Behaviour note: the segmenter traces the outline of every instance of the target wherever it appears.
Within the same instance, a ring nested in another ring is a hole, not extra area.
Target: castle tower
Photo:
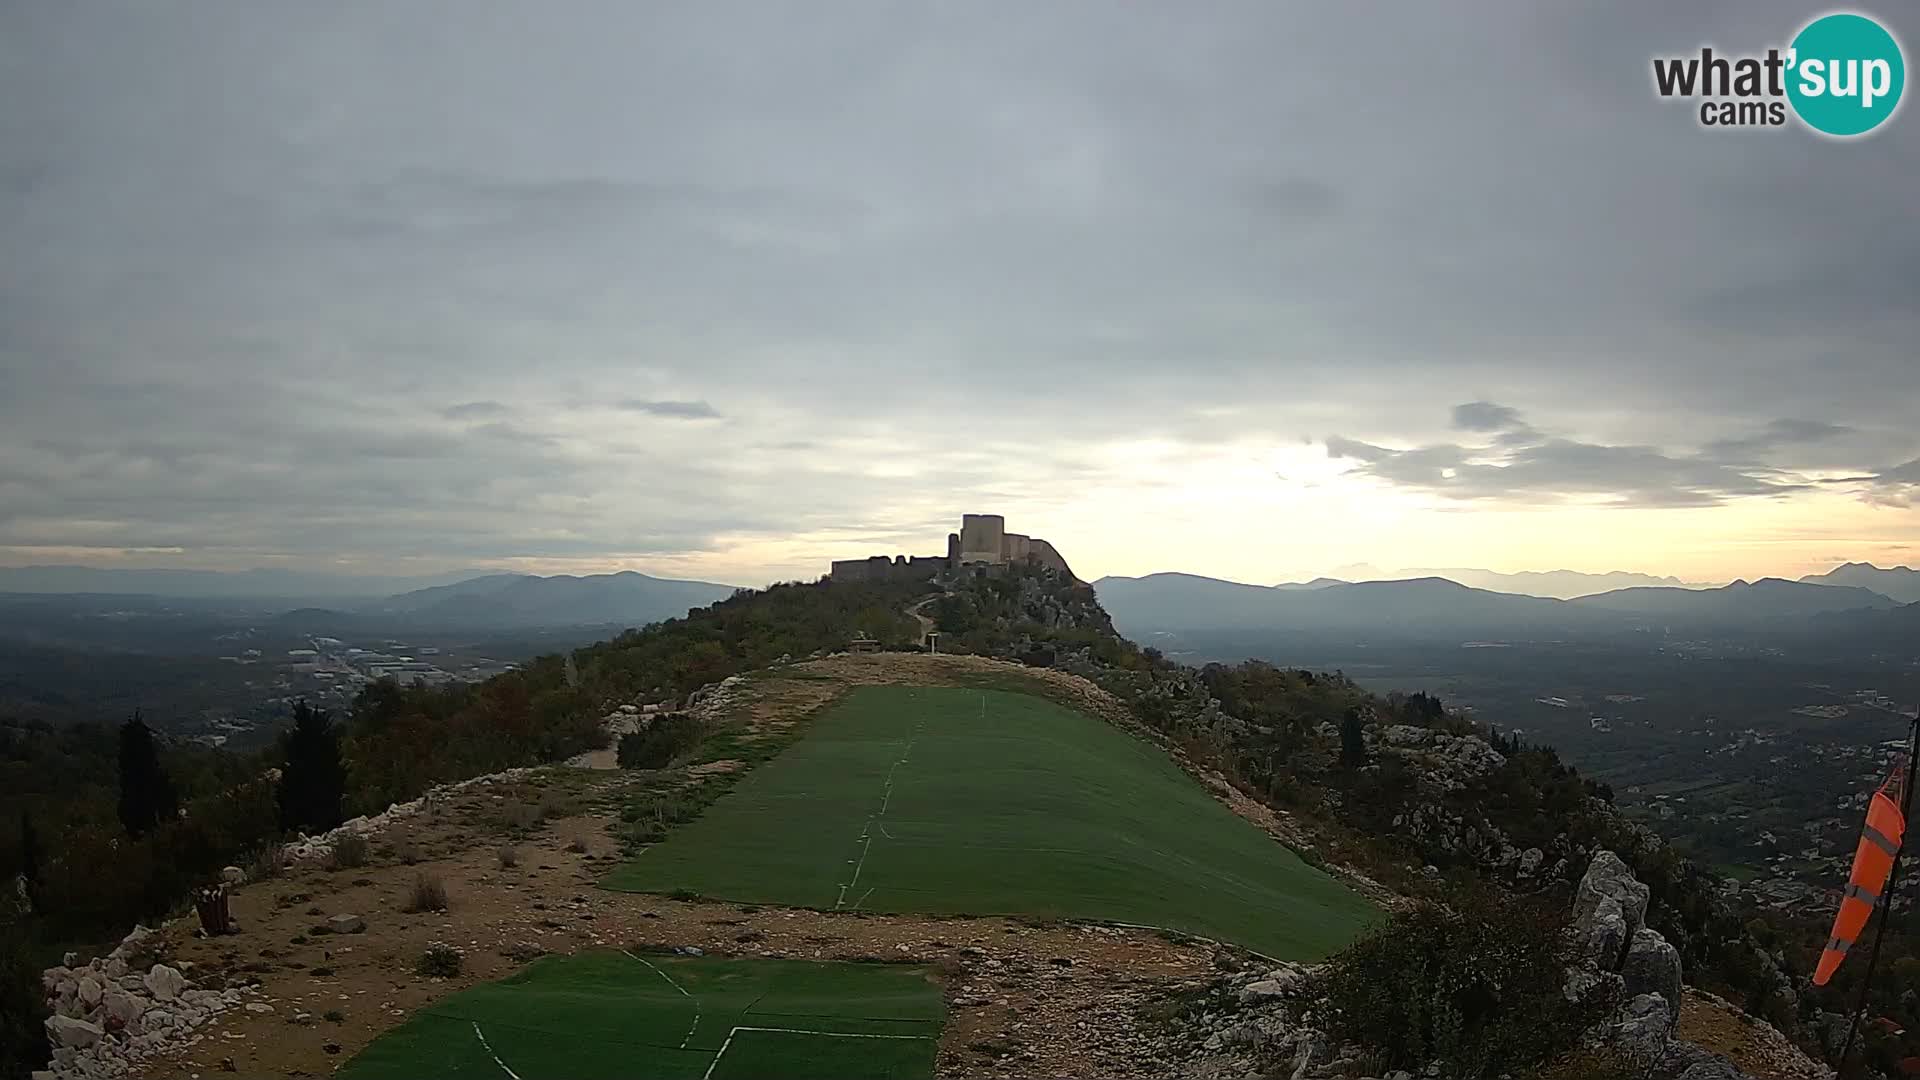
[[[1000,515],[984,514],[964,514],[959,540],[961,563],[977,562],[998,563],[1004,562],[1004,517]]]

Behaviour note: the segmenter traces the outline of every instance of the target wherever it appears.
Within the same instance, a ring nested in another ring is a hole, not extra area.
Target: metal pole
[[[1902,855],[1908,845],[1904,838],[1911,833],[1911,809],[1914,801],[1915,771],[1920,749],[1920,708],[1917,708],[1910,733],[1909,751],[1903,797],[1902,816],[1908,826],[1903,832],[1903,844],[1894,856],[1881,912],[1846,1042],[1836,1063],[1836,1074],[1844,1076],[1847,1062],[1866,1008],[1873,975],[1887,923],[1893,915],[1893,904],[1898,887]]]

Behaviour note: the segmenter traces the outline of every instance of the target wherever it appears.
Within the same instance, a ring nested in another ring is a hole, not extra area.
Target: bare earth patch
[[[617,811],[624,788],[658,774],[555,768],[526,781],[480,786],[432,804],[400,834],[378,838],[372,866],[338,870],[311,865],[236,890],[232,907],[240,933],[210,940],[193,937],[185,919],[164,931],[195,976],[257,981],[272,1012],[234,1012],[208,1028],[202,1041],[152,1065],[150,1076],[218,1075],[229,1062],[239,1076],[327,1075],[384,1032],[449,994],[509,975],[539,954],[646,945],[699,948],[713,954],[929,964],[937,973],[951,1009],[937,1065],[941,1075],[1162,1077],[1172,1065],[1154,1058],[1159,1041],[1135,1010],[1172,989],[1196,985],[1213,973],[1216,947],[1151,931],[986,918],[942,918],[758,907],[602,891],[594,883],[619,860]],[[743,743],[783,737],[854,685],[996,685],[1033,692],[1140,732],[1121,702],[1078,676],[977,657],[895,654],[837,656],[755,672],[708,719]],[[1181,759],[1218,798],[1281,841],[1303,842],[1287,819]],[[452,978],[417,976],[413,964],[434,941],[464,950],[464,969]],[[444,882],[448,910],[410,914],[402,911],[422,874]],[[741,760],[720,760],[676,769],[689,786],[744,766]],[[365,930],[348,934],[324,933],[327,918],[343,913],[364,917]],[[504,847],[513,848],[513,866],[502,867]]]
[[[1728,1058],[1744,1071],[1761,1080],[1813,1080],[1832,1076],[1831,1070],[1815,1062],[1772,1026],[1754,1021],[1728,1002],[1709,993],[1687,987],[1682,1005],[1678,1036]]]

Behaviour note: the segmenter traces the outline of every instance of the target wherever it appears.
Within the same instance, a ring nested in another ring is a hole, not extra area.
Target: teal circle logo
[[[1816,19],[1801,30],[1791,42],[1787,94],[1795,113],[1810,127],[1829,136],[1847,137],[1865,134],[1889,119],[1898,107],[1904,87],[1904,61],[1899,45],[1891,33],[1871,18],[1851,13],[1834,13]]]

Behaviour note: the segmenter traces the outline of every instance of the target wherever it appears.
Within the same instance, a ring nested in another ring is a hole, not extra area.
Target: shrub
[[[334,869],[358,868],[366,865],[371,857],[370,845],[364,836],[349,832],[335,838],[331,846],[331,864]]]
[[[622,736],[617,751],[618,764],[623,768],[642,769],[665,768],[677,757],[697,744],[702,733],[702,726],[697,718],[687,714],[675,713],[659,715],[646,731]]]
[[[541,821],[539,810],[535,806],[522,802],[511,802],[502,809],[502,819],[505,826],[511,830],[521,832],[533,830]]]
[[[444,881],[436,875],[420,874],[416,878],[406,904],[402,910],[408,913],[416,913],[445,911],[449,907]]]
[[[423,861],[425,856],[420,844],[409,834],[397,837],[394,841],[394,848],[395,858],[404,865],[413,866]]]
[[[1303,981],[1296,992],[1302,1004],[1324,997],[1323,1019],[1334,1036],[1377,1052],[1390,1068],[1417,1069],[1437,1058],[1449,1076],[1477,1078],[1533,1069],[1577,1046],[1581,1034],[1615,1007],[1610,990],[1599,990],[1574,1003],[1564,998],[1565,966],[1571,958],[1561,918],[1473,894],[1460,894],[1447,905],[1425,902],[1400,913],[1332,959],[1318,976]]]
[[[511,869],[517,866],[519,862],[519,854],[517,849],[511,845],[505,845],[498,850],[497,855],[500,868],[505,869]]]
[[[0,1061],[20,1070],[17,1075],[25,1075],[27,1070],[41,1068],[49,1054],[44,1025],[49,1012],[41,989],[41,962],[34,955],[34,944],[11,927],[0,927]]]
[[[575,840],[566,845],[565,850],[570,853],[580,854],[584,854],[588,852],[588,847],[583,841]]]
[[[248,875],[251,880],[259,881],[277,878],[283,874],[287,865],[287,858],[283,844],[268,844],[259,851],[253,860]]]
[[[336,1009],[332,1009],[325,1012],[321,1018],[328,1023],[339,1024],[344,1023],[346,1018],[344,1013],[340,1010]]]
[[[425,977],[451,977],[459,975],[463,968],[464,956],[458,948],[442,942],[433,942],[428,945],[414,965],[416,973]]]

